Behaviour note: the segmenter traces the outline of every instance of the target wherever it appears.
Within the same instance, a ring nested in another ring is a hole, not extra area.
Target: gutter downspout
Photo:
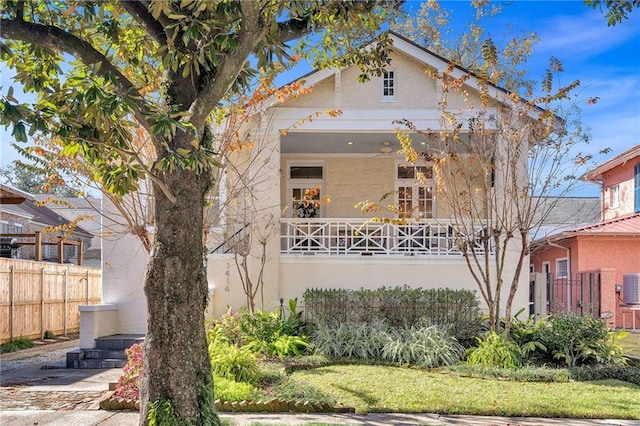
[[[571,281],[570,277],[571,271],[571,248],[567,247],[548,241],[549,246],[565,250],[567,259],[567,297],[567,312],[571,312],[572,301],[571,298],[571,287],[570,283]],[[557,275],[557,270],[556,273]]]

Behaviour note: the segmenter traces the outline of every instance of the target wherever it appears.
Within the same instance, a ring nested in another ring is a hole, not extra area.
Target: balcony
[[[377,223],[364,221],[360,219],[281,219],[281,255],[363,256],[384,255],[409,256],[461,256],[463,248],[472,249],[479,255],[484,255],[484,249],[481,238],[483,231],[481,227],[468,234],[458,232],[446,221],[427,220],[405,224]],[[490,248],[490,256],[494,250]]]

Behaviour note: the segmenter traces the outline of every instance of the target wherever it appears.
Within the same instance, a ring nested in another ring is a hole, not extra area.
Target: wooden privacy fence
[[[58,335],[79,331],[80,322],[79,305],[96,304],[101,303],[101,290],[102,274],[100,269],[82,267],[71,265],[0,258],[0,344],[18,337],[43,338],[46,330]]]

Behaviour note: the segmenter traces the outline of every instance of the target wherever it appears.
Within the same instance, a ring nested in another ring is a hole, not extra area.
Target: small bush
[[[35,345],[32,340],[24,337],[20,337],[8,342],[0,345],[0,353],[4,354],[14,352],[20,350],[31,348]]]
[[[479,347],[470,348],[467,352],[467,363],[474,365],[480,365],[488,367],[496,367],[513,369],[519,366],[521,362],[519,354],[519,349],[515,343],[507,340],[502,336],[493,332],[488,334],[485,338],[478,338]]]
[[[445,330],[434,326],[417,329],[413,328],[392,328],[380,321],[374,321],[370,323],[354,323],[346,322],[338,325],[334,324],[319,323],[313,336],[312,341],[317,353],[332,358],[339,359],[343,358],[350,359],[369,360],[390,362],[398,364],[408,364],[424,367],[431,367],[451,364],[458,361],[462,352],[462,348],[453,337],[447,334]]]
[[[227,342],[220,330],[214,327],[208,331],[208,350],[211,361],[212,371],[214,375],[239,382],[254,383],[258,376],[258,371],[255,356],[248,347],[239,347],[234,344]]]
[[[248,383],[238,382],[222,377],[214,377],[214,395],[216,399],[233,402],[233,401],[254,400],[258,399],[260,395],[260,391],[254,386]]]
[[[315,347],[316,353],[332,358],[338,359],[343,358],[369,360],[382,359],[382,352],[386,343],[388,342],[388,335],[391,329],[381,321],[373,321],[369,323],[359,323],[347,322],[336,324],[321,322],[317,324],[312,339],[313,346]]]
[[[624,335],[618,332],[610,331],[604,321],[590,316],[579,316],[572,313],[559,313],[548,317],[543,325],[539,328],[538,339],[547,349],[547,353],[551,355],[554,359],[562,362],[569,367],[585,364],[606,363],[624,363],[623,352],[619,342]]]
[[[116,395],[122,398],[133,400],[139,400],[139,389],[143,371],[143,348],[141,344],[135,344],[125,350],[128,359],[127,363],[123,368],[123,375],[119,377],[115,392]]]
[[[283,357],[297,355],[305,352],[309,347],[307,337],[300,334],[304,328],[304,324],[301,319],[303,313],[296,311],[297,301],[294,299],[289,302],[288,315],[284,320],[285,313],[279,311],[275,313],[257,311],[253,313],[243,310],[235,313],[230,311],[209,329],[215,329],[215,333],[219,335],[218,338],[240,347],[246,347],[255,354]]]
[[[388,340],[383,349],[382,353],[383,359],[392,362],[399,364],[408,364],[428,368],[454,364],[459,360],[463,350],[462,346],[451,336],[442,329],[434,326],[417,329],[410,328],[396,330],[388,335]]]

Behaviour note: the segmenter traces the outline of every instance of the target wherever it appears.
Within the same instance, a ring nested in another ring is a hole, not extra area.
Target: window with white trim
[[[567,257],[562,259],[557,259],[556,262],[556,277],[559,278],[568,278],[569,271],[568,268],[568,261]]]
[[[3,220],[1,222],[1,233],[5,234],[9,233],[9,223],[10,222]]]
[[[288,164],[287,174],[288,178],[288,205],[292,211],[290,217],[297,218],[318,218],[322,217],[322,205],[320,201],[322,198],[322,189],[324,185],[324,163],[320,162],[297,162]]]
[[[382,100],[396,100],[397,90],[396,70],[389,70],[383,72],[382,81]]]
[[[434,217],[434,193],[433,170],[431,165],[411,165],[404,163],[398,163],[396,170],[396,199],[399,210],[399,215],[404,218],[424,219]]]
[[[619,207],[620,197],[620,189],[619,185],[615,185],[610,188],[610,208],[617,208]]]

